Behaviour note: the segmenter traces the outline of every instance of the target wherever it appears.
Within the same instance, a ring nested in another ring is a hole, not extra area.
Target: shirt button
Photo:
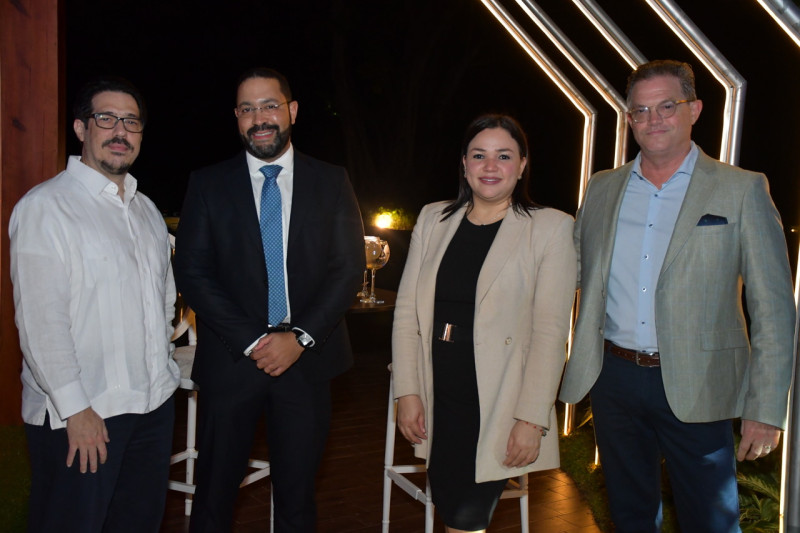
[[[506,345],[510,345],[512,343],[512,339],[513,338],[509,337],[505,339],[505,343]]]

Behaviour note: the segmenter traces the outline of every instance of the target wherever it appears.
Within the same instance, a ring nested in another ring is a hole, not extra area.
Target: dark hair
[[[632,104],[631,95],[634,85],[640,81],[649,79],[660,76],[669,76],[677,78],[679,80],[683,97],[689,100],[696,100],[695,79],[692,67],[687,63],[674,60],[654,60],[639,66],[629,75],[626,88],[627,99],[626,103],[629,108]]]
[[[288,81],[284,75],[273,69],[265,67],[253,67],[244,72],[239,78],[236,85],[237,94],[239,88],[244,81],[254,78],[259,78],[274,79],[278,81],[281,93],[287,98],[287,102],[293,100],[290,86]]]
[[[518,145],[521,158],[528,158],[528,151],[527,136],[519,123],[511,116],[499,114],[488,114],[477,117],[467,128],[463,139],[459,164],[459,189],[457,198],[443,210],[443,221],[449,217],[464,205],[471,207],[473,203],[473,192],[464,175],[464,168],[463,159],[467,154],[469,144],[482,131],[488,129],[501,128],[507,131]],[[541,207],[532,200],[529,192],[530,172],[529,173],[530,164],[526,164],[524,169],[511,194],[511,205],[517,214],[529,214],[529,210]]]
[[[97,94],[104,92],[117,92],[127,94],[134,98],[139,109],[139,117],[145,125],[147,118],[147,111],[142,95],[136,87],[130,82],[124,78],[113,76],[101,76],[93,79],[86,83],[79,91],[73,105],[73,110],[74,118],[82,121],[86,125],[88,125],[88,119],[94,111],[92,101]]]

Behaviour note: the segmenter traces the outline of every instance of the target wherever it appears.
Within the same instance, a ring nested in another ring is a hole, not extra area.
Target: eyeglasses
[[[142,119],[129,117],[119,117],[112,114],[104,113],[95,113],[90,115],[95,120],[97,127],[104,129],[114,129],[119,121],[121,120],[125,130],[131,133],[142,133],[144,126]]]
[[[695,99],[685,99],[678,101],[666,101],[654,106],[641,106],[633,108],[629,112],[630,117],[634,123],[641,123],[646,122],[650,119],[651,111],[655,110],[658,115],[661,119],[666,119],[672,117],[676,112],[678,105],[695,101]]]
[[[255,117],[257,112],[260,111],[269,116],[273,116],[276,115],[280,107],[289,103],[288,101],[278,104],[265,104],[260,106],[256,106],[243,104],[235,108],[235,115],[239,118],[250,118]]]

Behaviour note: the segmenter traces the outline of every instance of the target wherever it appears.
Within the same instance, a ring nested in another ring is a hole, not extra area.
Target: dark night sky
[[[151,111],[141,154],[132,171],[141,187],[166,214],[178,213],[190,170],[230,157],[241,148],[233,115],[235,80],[244,69],[257,65],[272,66],[288,76],[300,109],[292,140],[298,150],[347,167],[365,213],[380,205],[417,211],[424,203],[455,196],[459,145],[465,125],[480,112],[505,111],[517,117],[529,133],[535,197],[539,202],[574,213],[577,203],[582,117],[538,69],[478,0],[280,0],[229,0],[212,9],[184,0],[157,2],[102,2],[95,0],[71,0],[65,3],[67,26],[67,101],[71,104],[76,88],[92,75],[110,73],[125,76],[142,89]],[[748,81],[740,166],[766,172],[786,227],[798,225],[798,179],[800,175],[800,137],[796,125],[800,112],[800,51],[753,0],[685,0],[680,6]],[[647,7],[639,0],[607,0],[598,2],[648,58],[676,58],[694,64],[699,94],[705,105],[693,137],[708,154],[718,157],[724,90]],[[539,0],[539,4],[596,65],[621,94],[629,69],[568,0]],[[599,111],[595,171],[613,165],[614,113],[510,0],[504,5]],[[69,118],[68,153],[78,153]],[[115,26],[106,37],[98,29],[110,23]],[[796,255],[796,239],[790,238],[790,253]]]

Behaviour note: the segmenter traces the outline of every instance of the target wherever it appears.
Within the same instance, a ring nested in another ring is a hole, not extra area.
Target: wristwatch
[[[309,334],[304,332],[300,330],[295,329],[294,332],[296,336],[298,344],[305,349],[311,347],[314,343],[313,339]]]

